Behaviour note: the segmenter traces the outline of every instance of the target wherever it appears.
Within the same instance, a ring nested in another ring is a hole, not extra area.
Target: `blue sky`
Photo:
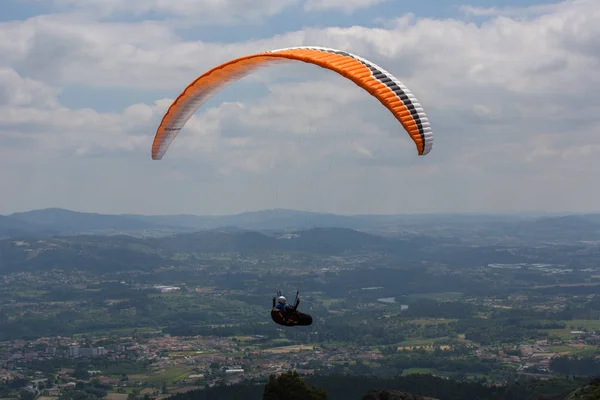
[[[311,0],[265,0],[245,13],[250,0],[225,0],[217,4],[181,1],[157,10],[152,0],[113,2],[105,0],[4,0],[0,27],[0,153],[0,184],[9,194],[0,206],[0,215],[32,208],[57,207],[103,212],[185,213],[211,214],[280,207],[349,213],[553,211],[596,210],[600,194],[593,171],[600,166],[598,100],[592,95],[599,87],[600,1],[572,0],[561,2],[475,0],[465,3],[434,1],[321,0],[335,6],[327,10],[310,9]],[[331,72],[309,65],[275,66],[252,75],[226,88],[203,106],[177,138],[164,161],[150,161],[149,152],[156,126],[173,98],[197,75],[226,60],[261,50],[297,45],[322,45],[352,51],[377,63],[400,78],[422,102],[434,129],[434,150],[426,157],[417,157],[413,145],[389,113],[367,94]],[[351,13],[339,5],[358,5]],[[397,21],[411,13],[410,23]]]

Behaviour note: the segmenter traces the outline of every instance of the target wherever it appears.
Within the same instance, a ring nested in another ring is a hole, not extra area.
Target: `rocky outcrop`
[[[369,392],[364,396],[363,396],[362,400],[440,400],[434,398],[411,394],[399,391],[393,390],[374,390]]]

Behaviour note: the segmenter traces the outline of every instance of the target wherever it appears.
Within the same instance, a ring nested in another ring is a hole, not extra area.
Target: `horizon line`
[[[282,212],[288,212],[345,217],[373,217],[416,216],[521,216],[525,215],[538,216],[568,216],[583,215],[600,214],[600,211],[574,211],[570,210],[558,211],[534,211],[530,210],[514,211],[504,211],[454,212],[391,213],[340,213],[325,211],[316,211],[286,208],[270,208],[249,210],[224,214],[204,214],[182,213],[158,214],[148,214],[128,212],[118,213],[112,213],[80,210],[57,207],[45,207],[20,211],[16,211],[9,214],[0,214],[0,216],[10,217],[16,214],[23,214],[35,212],[50,211],[61,211],[82,214],[89,214],[103,216],[113,216],[162,217],[182,216],[199,217],[210,217],[215,218],[237,216],[247,214]]]

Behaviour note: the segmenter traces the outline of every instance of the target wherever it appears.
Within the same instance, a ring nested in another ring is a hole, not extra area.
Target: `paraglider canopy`
[[[416,145],[418,154],[422,156],[426,155],[431,151],[433,143],[432,131],[427,115],[416,98],[404,84],[391,74],[372,62],[353,54],[339,50],[314,46],[307,46],[274,50],[241,57],[222,64],[206,72],[189,84],[170,106],[157,130],[152,147],[152,159],[161,160],[171,143],[181,129],[202,104],[232,82],[239,79],[261,67],[284,61],[299,61],[312,64],[333,71],[350,80],[373,96],[388,109],[401,124]]]

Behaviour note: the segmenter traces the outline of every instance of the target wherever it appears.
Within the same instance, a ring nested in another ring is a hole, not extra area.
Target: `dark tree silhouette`
[[[272,375],[270,376],[269,381],[265,386],[263,396],[263,400],[327,400],[327,393],[322,389],[308,386],[296,371],[289,371],[278,376]]]

